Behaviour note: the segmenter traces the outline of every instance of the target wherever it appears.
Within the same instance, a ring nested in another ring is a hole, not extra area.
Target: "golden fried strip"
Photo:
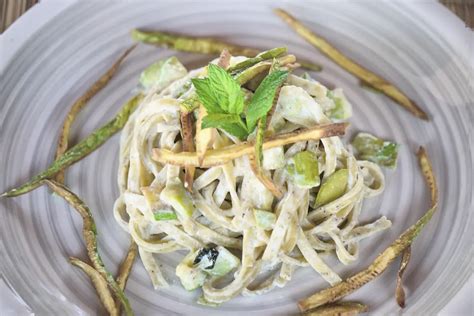
[[[138,250],[137,244],[132,240],[131,241],[128,251],[119,268],[116,279],[119,286],[122,290],[124,290],[126,286],[127,281],[135,260]]]
[[[227,70],[228,69],[230,65],[230,61],[232,56],[229,51],[226,48],[221,51],[217,65],[222,68]]]
[[[396,290],[395,295],[397,303],[401,308],[405,308],[405,299],[406,297],[405,292],[403,288],[402,278],[405,271],[409,262],[411,255],[411,247],[409,246],[403,251],[401,260],[400,265],[397,276]]]
[[[430,189],[431,197],[433,202],[430,208],[416,223],[407,229],[404,233],[379,255],[369,267],[351,277],[336,285],[318,292],[305,299],[298,302],[298,305],[301,311],[306,311],[319,306],[336,301],[349,294],[371,281],[381,274],[414,240],[418,236],[421,231],[431,219],[437,207],[438,201],[438,193],[437,186],[430,161],[425,149],[421,146],[417,154],[422,171],[427,184]]]
[[[270,69],[274,61],[262,61],[246,69],[236,76],[235,79],[240,85],[243,85],[249,81],[254,78],[259,74],[264,72]],[[286,55],[282,57],[276,58],[276,60],[280,66],[286,66],[296,62],[296,56],[289,54],[291,55]]]
[[[126,50],[102,76],[72,105],[63,123],[62,129],[58,140],[58,144],[55,157],[56,160],[63,155],[68,149],[68,141],[71,127],[77,116],[91,98],[104,88],[116,73],[119,67],[123,61],[137,45],[137,43]],[[64,170],[60,170],[55,177],[55,180],[60,183],[64,183]]]
[[[52,191],[60,196],[74,208],[81,216],[83,220],[83,236],[86,246],[88,256],[94,268],[105,280],[115,296],[120,302],[124,308],[126,315],[131,316],[133,313],[128,299],[118,285],[117,282],[106,268],[99,253],[97,242],[97,230],[93,216],[88,206],[74,193],[64,185],[53,180],[43,180]]]
[[[224,42],[216,38],[206,37],[197,37],[180,34],[175,34],[166,32],[139,30],[136,29],[132,31],[132,38],[137,41],[148,44],[165,47],[179,51],[194,53],[209,54],[217,54],[221,53],[223,49],[227,49],[233,56],[239,56],[254,57],[260,53],[259,49],[244,47]],[[306,60],[300,60],[299,63],[305,68],[312,71],[322,71],[322,66]]]
[[[395,294],[396,300],[398,304],[401,308],[405,308],[405,300],[406,296],[403,287],[402,277],[409,263],[411,255],[411,247],[407,247],[403,252],[399,269],[397,276],[396,290]],[[427,179],[432,177],[431,165],[426,152],[424,148],[420,146],[420,149],[417,154],[424,174]],[[431,207],[435,207],[438,202],[438,193],[437,189],[436,184],[433,179],[429,184],[430,190]]]
[[[109,315],[118,316],[119,312],[116,306],[112,295],[108,287],[107,281],[104,278],[99,272],[89,265],[79,259],[72,257],[69,258],[70,263],[79,268],[85,273],[87,274],[94,286],[103,305],[107,311]]]
[[[251,168],[254,174],[259,180],[273,195],[279,199],[283,198],[283,194],[281,191],[272,180],[272,179],[264,174],[263,167],[263,145],[265,136],[265,132],[268,126],[267,121],[270,120],[276,107],[276,104],[280,94],[281,86],[276,90],[276,92],[272,103],[272,107],[265,117],[263,117],[258,120],[256,137],[255,142],[255,154],[249,156],[249,160]],[[271,68],[270,73],[279,66],[274,59],[274,63]]]
[[[438,203],[438,190],[437,185],[432,169],[432,165],[427,153],[424,147],[420,147],[417,153],[417,155],[421,169],[430,190],[431,204],[432,207],[436,207]]]
[[[181,124],[181,134],[183,142],[183,150],[186,151],[191,152],[195,151],[193,132],[193,112],[181,112],[180,118]],[[195,171],[195,166],[185,166],[185,175],[184,186],[188,191],[192,192],[192,189]]]
[[[215,140],[217,132],[215,128],[210,128],[202,129],[202,119],[207,115],[207,111],[204,106],[200,103],[198,111],[198,116],[196,124],[196,136],[195,138],[197,155],[200,162],[202,162],[206,153],[208,149],[213,143]]]
[[[323,306],[314,309],[304,314],[306,316],[354,316],[368,311],[368,306],[364,304],[356,302],[336,302],[338,303],[327,304]]]
[[[164,164],[169,164],[182,166],[189,165],[199,167],[209,167],[223,164],[237,158],[245,155],[254,154],[254,145],[250,142],[243,142],[243,143],[213,150],[209,150],[201,163],[195,152],[185,152],[175,153],[167,149],[153,148],[153,159],[158,162]],[[263,143],[263,150],[293,143],[305,140],[317,140],[328,137],[343,135],[348,125],[347,123],[336,123],[317,126],[307,129],[279,135],[270,138]]]
[[[132,238],[129,248],[125,257],[119,267],[119,270],[117,274],[116,280],[119,287],[124,292],[126,285],[127,281],[136,258],[138,251],[138,246]],[[119,315],[121,312],[121,304],[118,298],[115,302]]]
[[[258,120],[257,131],[257,135],[254,148],[256,153],[249,155],[249,160],[251,169],[254,174],[258,179],[276,198],[280,199],[283,197],[283,193],[281,191],[272,180],[272,179],[264,174],[262,165],[263,161],[263,149],[264,137],[266,122],[266,118],[262,118]]]
[[[275,9],[275,13],[294,30],[308,42],[340,66],[360,79],[366,84],[383,93],[390,98],[417,117],[428,121],[428,115],[412,100],[411,100],[402,92],[396,87],[378,75],[361,66],[344,55],[323,38],[316,34],[287,12],[281,9]]]

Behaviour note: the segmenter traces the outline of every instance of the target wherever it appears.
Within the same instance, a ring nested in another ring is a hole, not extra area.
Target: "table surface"
[[[58,14],[76,0],[42,0],[40,4],[33,7],[23,16],[20,23],[14,23],[4,34],[0,35],[0,46],[2,54],[2,58],[0,58],[0,70],[4,68],[17,49],[27,40],[30,35],[52,17]],[[473,302],[474,294],[474,276],[471,275],[470,279],[466,283],[462,289],[452,299],[438,315],[449,316],[453,315],[466,316],[474,315],[474,306]],[[0,278],[0,309],[3,315],[32,315],[33,313],[24,302],[15,295],[2,278]],[[7,0],[2,2],[1,11],[2,23],[0,23],[0,33],[6,28],[5,23],[14,21],[14,16],[18,17],[34,4],[38,2],[37,0]],[[474,2],[469,0],[462,1],[442,1],[451,11],[455,12],[458,16],[462,16],[467,25],[472,28],[474,25]],[[471,58],[474,62],[474,33],[472,30],[458,37],[462,40],[468,39],[470,43]],[[5,4],[12,1],[16,3],[13,9],[7,10]],[[460,31],[464,32],[467,30],[462,30],[462,22],[459,21],[460,27]],[[452,34],[455,37],[460,34]],[[5,19],[6,15],[10,17]]]

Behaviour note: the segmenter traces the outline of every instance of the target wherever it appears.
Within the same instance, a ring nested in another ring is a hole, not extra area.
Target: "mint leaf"
[[[257,123],[258,119],[266,115],[271,108],[277,91],[286,79],[288,75],[287,71],[276,70],[265,77],[264,79],[256,90],[248,107],[246,115],[247,125],[248,130],[251,131],[254,129]]]
[[[225,70],[218,66],[213,64],[209,64],[208,69],[208,79],[210,83],[211,92],[213,92],[215,96],[219,103],[220,108],[226,113],[238,114],[242,113],[244,105],[243,98],[243,94],[241,90],[240,86]]]
[[[249,135],[246,125],[240,115],[243,111],[244,107],[244,95],[238,83],[223,69],[213,64],[209,64],[208,69],[208,77],[203,79],[192,79],[198,98],[206,109],[209,114],[203,118],[202,128],[219,128],[241,139],[245,139]]]
[[[258,119],[265,117],[272,106],[277,90],[286,79],[288,75],[288,71],[283,71],[277,70],[273,71],[264,79],[256,90],[247,108],[245,120],[242,116],[244,113],[244,95],[238,82],[226,71],[218,66],[213,64],[209,64],[207,78],[199,79],[192,79],[199,100],[207,110],[208,115],[203,118],[202,128],[219,128],[241,139],[245,139],[248,135],[256,126]],[[261,55],[265,57],[275,54],[282,54],[286,49],[278,48]],[[182,104],[186,108],[191,108],[193,104]]]
[[[227,123],[234,123],[239,124],[244,128],[246,128],[246,126],[243,122],[240,116],[236,114],[235,114],[234,114],[212,113],[214,114],[209,114],[204,117],[202,121],[202,128],[219,127],[220,124]]]
[[[220,128],[228,133],[237,137],[241,140],[245,140],[249,134],[247,129],[239,124],[235,123],[221,123]]]
[[[222,114],[212,113],[214,114],[209,114],[203,118],[202,123],[202,128],[209,128],[213,127],[216,128],[220,128],[233,135],[240,139],[244,139],[248,136],[248,132],[246,126],[241,117],[237,114]]]
[[[193,78],[192,81],[199,99],[203,105],[209,113],[217,113],[221,111],[218,100],[212,91],[210,82],[208,78],[201,79],[197,79]]]

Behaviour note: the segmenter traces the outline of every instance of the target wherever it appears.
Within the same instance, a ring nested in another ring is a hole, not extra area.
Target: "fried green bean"
[[[431,193],[431,206],[425,214],[413,225],[407,229],[404,233],[379,255],[368,268],[331,287],[318,292],[305,299],[298,302],[298,305],[301,311],[306,311],[338,300],[366,284],[374,279],[387,269],[387,268],[406,248],[410,246],[415,239],[430,220],[435,212],[438,202],[438,191],[430,160],[424,148],[420,147],[417,156],[425,179]]]
[[[432,171],[431,164],[424,148],[421,146],[417,154],[424,174],[426,179],[432,179],[428,181],[430,189],[430,193],[431,207],[434,208],[437,206],[438,200],[438,193],[436,183],[433,176]],[[411,256],[411,247],[407,247],[403,252],[399,269],[397,276],[396,295],[396,301],[400,307],[404,308],[405,304],[405,293],[403,287],[402,278],[405,271],[410,260]]]
[[[279,199],[282,199],[283,194],[275,184],[268,176],[264,174],[262,165],[263,157],[263,148],[264,138],[266,123],[266,116],[258,120],[257,129],[257,133],[254,148],[254,154],[249,155],[249,159],[251,168],[254,174],[258,179],[273,195]]]
[[[354,316],[368,311],[368,306],[364,304],[356,302],[336,302],[338,303],[327,304],[323,306],[318,307],[304,314],[306,316]]]
[[[44,171],[35,176],[28,182],[16,188],[12,189],[7,192],[3,193],[0,197],[13,197],[21,195],[31,191],[35,189],[41,185],[41,181],[52,177],[62,170],[66,168],[85,157],[99,147],[112,136],[117,132],[122,129],[131,114],[143,98],[143,94],[138,94],[129,100],[122,108],[115,118],[100,128],[96,130],[90,135],[67,151],[57,159]]]
[[[193,130],[193,112],[182,112],[180,115],[181,130],[181,134],[183,143],[183,150],[186,151],[191,152],[195,151],[194,139]],[[193,188],[193,184],[196,167],[192,166],[185,166],[185,176],[184,185],[188,191],[192,192]]]
[[[134,29],[131,34],[133,40],[144,43],[168,48],[180,51],[204,54],[220,54],[225,47],[233,56],[240,56],[253,57],[259,54],[260,50],[253,48],[248,48],[228,43],[215,38],[207,37],[196,37],[157,31],[148,31]],[[323,66],[304,60],[299,60],[300,65],[303,67],[313,71],[321,71]]]
[[[321,72],[323,69],[324,68],[320,65],[310,62],[306,60],[304,60],[298,59],[298,63],[302,66],[301,67],[314,72]]]
[[[120,289],[124,290],[130,273],[137,255],[138,249],[137,245],[132,239],[128,250],[128,251],[119,268],[116,279]]]
[[[368,84],[362,80],[359,80],[359,86],[362,88],[374,93],[380,94],[383,93],[378,90],[374,88],[369,84]]]
[[[268,176],[264,174],[263,167],[263,145],[266,131],[268,126],[267,122],[271,119],[277,103],[281,89],[281,86],[279,86],[276,91],[275,95],[273,99],[271,107],[267,114],[258,120],[256,136],[254,148],[255,148],[253,155],[249,155],[249,159],[251,168],[254,174],[259,180],[273,195],[279,199],[282,199],[283,194],[279,188],[275,184]],[[273,61],[269,73],[279,68],[279,64],[275,58]]]
[[[114,294],[124,308],[126,315],[133,315],[129,302],[122,290],[111,274],[107,271],[98,251],[97,240],[97,229],[91,212],[89,208],[76,194],[71,191],[64,185],[53,180],[43,180],[42,182],[46,183],[52,191],[60,196],[73,207],[81,216],[83,220],[83,235],[86,245],[88,256],[95,270],[104,278]]]
[[[234,77],[237,82],[241,85],[243,85],[261,73],[266,71],[270,69],[272,65],[272,61],[262,61],[244,70],[238,74]],[[293,55],[288,55],[275,59],[281,67],[282,67],[295,62],[297,58]]]
[[[106,281],[102,275],[96,270],[92,267],[79,259],[72,257],[69,258],[70,263],[79,268],[89,277],[95,288],[98,294],[100,300],[110,316],[118,316],[120,313],[116,306],[112,295],[109,289]]]
[[[216,39],[205,37],[195,37],[164,32],[156,31],[147,31],[134,29],[131,34],[133,40],[149,44],[161,46],[179,51],[207,54],[220,54],[222,50],[227,49],[233,55],[254,56],[259,53],[257,50],[227,43]]]
[[[68,147],[68,141],[71,127],[80,111],[85,107],[91,98],[104,88],[116,73],[119,67],[123,61],[137,45],[135,44],[122,53],[121,55],[105,73],[72,105],[63,123],[62,129],[58,141],[55,159],[57,159],[67,151]],[[64,170],[60,170],[55,176],[55,180],[61,183],[64,183]]]
[[[397,303],[401,308],[405,308],[405,300],[406,296],[405,292],[403,288],[403,282],[402,278],[405,271],[409,262],[411,255],[411,247],[407,247],[403,252],[397,276],[396,289],[395,295]]]
[[[136,258],[138,251],[138,246],[132,238],[129,248],[125,257],[119,267],[119,270],[117,274],[116,280],[121,290],[124,291],[126,286],[127,281]],[[116,306],[120,315],[121,309],[120,299],[115,301]]]
[[[301,36],[308,42],[340,66],[376,90],[380,91],[417,117],[428,121],[428,116],[414,101],[409,99],[405,94],[396,87],[378,75],[363,67],[350,59],[343,54],[322,37],[316,34],[287,12],[281,9],[276,9],[275,13],[297,33]]]
[[[271,49],[267,51],[262,52],[258,54],[254,57],[249,58],[233,66],[228,69],[228,72],[231,73],[245,69],[250,67],[260,62],[267,60],[271,60],[280,56],[287,53],[287,48],[285,47],[276,47],[278,48]]]

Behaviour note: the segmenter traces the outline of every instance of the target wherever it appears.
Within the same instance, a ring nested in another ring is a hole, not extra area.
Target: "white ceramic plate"
[[[35,33],[8,63],[2,75],[0,102],[0,192],[19,184],[47,166],[52,159],[59,128],[69,106],[110,64],[122,50],[131,44],[128,34],[131,28],[144,27],[200,35],[218,36],[235,43],[264,48],[286,45],[297,56],[324,64],[324,72],[313,75],[323,82],[343,88],[355,108],[350,135],[359,130],[369,131],[402,144],[397,171],[386,172],[387,188],[382,196],[364,203],[363,217],[366,221],[385,214],[394,224],[391,230],[363,242],[359,263],[348,266],[337,265],[336,269],[344,278],[366,267],[381,251],[426,210],[428,197],[414,154],[419,145],[426,146],[432,158],[440,189],[440,210],[414,245],[412,262],[406,274],[408,297],[406,312],[413,314],[433,314],[440,310],[468,278],[471,263],[469,230],[472,225],[472,140],[469,133],[472,126],[472,65],[462,58],[438,30],[438,25],[424,18],[420,6],[373,1],[353,2],[257,1],[83,1],[70,6]],[[22,197],[0,201],[1,272],[11,286],[37,315],[77,315],[104,313],[88,278],[66,261],[70,255],[86,258],[81,235],[81,220],[63,201],[41,188]],[[141,263],[137,261],[127,287],[127,294],[137,315],[164,314],[221,315],[284,315],[297,313],[295,301],[327,285],[310,269],[299,269],[288,286],[257,298],[239,297],[214,310],[194,304],[197,294],[186,293],[176,282],[169,290],[154,291]],[[67,172],[67,184],[91,206],[98,226],[101,253],[107,266],[114,271],[124,254],[129,238],[116,224],[112,215],[112,205],[117,196],[116,173],[118,158],[118,135]],[[394,82],[429,113],[431,122],[420,121],[384,97],[360,88],[355,79],[323,56],[297,36],[270,11],[275,5],[287,9],[354,59]],[[180,53],[141,45],[127,60],[117,77],[97,96],[80,116],[74,127],[73,140],[77,141],[111,118],[135,86],[139,72],[152,61],[175,54],[189,68],[204,65],[210,57]],[[397,313],[399,309],[393,298],[396,264],[382,276],[350,297],[366,302],[376,314]],[[171,280],[179,255],[159,256]],[[449,12],[433,10],[442,17]]]

